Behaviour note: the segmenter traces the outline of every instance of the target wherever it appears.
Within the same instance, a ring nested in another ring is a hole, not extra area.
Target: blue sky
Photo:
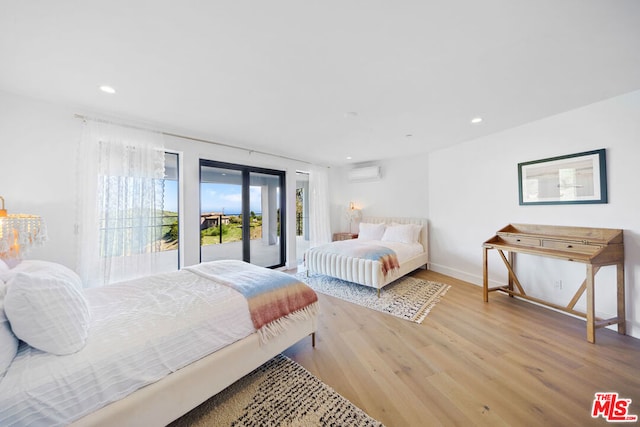
[[[228,184],[201,183],[201,213],[218,212],[223,211],[228,214],[239,214],[241,211],[241,186]],[[177,181],[165,180],[164,210],[178,212],[178,188]],[[261,213],[261,188],[253,185],[250,189],[250,210],[258,214]]]
[[[224,184],[214,183],[201,183],[201,213],[218,212],[224,212],[228,214],[237,214],[241,213],[241,209],[242,197],[241,193],[242,189],[241,185]],[[250,210],[260,214],[261,211],[261,188],[252,186],[250,189]]]
[[[178,212],[178,182],[171,180],[164,180],[164,211]]]

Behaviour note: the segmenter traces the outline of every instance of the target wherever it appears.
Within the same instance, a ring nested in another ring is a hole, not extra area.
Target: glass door
[[[200,174],[201,180],[201,262],[222,259],[238,259],[265,267],[279,267],[285,264],[284,228],[281,224],[281,218],[284,218],[284,172],[241,165],[230,164],[205,160],[201,160]]]
[[[242,171],[238,170],[201,164],[200,173],[200,222],[201,244],[201,262],[225,259],[243,260],[242,200],[243,180]]]
[[[251,234],[250,255],[251,263],[266,267],[282,264],[283,254],[283,248],[281,236],[281,205],[280,201],[281,189],[280,177],[272,174],[255,172],[250,172],[250,222]]]

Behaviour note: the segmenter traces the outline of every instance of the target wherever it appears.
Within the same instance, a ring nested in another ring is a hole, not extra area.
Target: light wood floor
[[[640,340],[608,330],[597,330],[596,345],[587,343],[584,321],[496,293],[491,294],[489,303],[482,303],[481,288],[437,273],[422,270],[413,274],[421,278],[448,283],[453,286],[420,325],[319,294],[321,311],[315,348],[311,347],[310,340],[303,340],[285,353],[370,415],[388,426],[484,425],[489,426],[565,426],[610,425],[602,418],[590,418],[595,392],[618,392],[621,398],[632,399],[629,413],[640,415]]]

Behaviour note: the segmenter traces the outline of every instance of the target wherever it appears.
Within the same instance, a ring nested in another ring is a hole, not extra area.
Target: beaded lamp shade
[[[43,219],[39,215],[19,214],[8,214],[4,205],[4,198],[0,197],[1,206],[0,211],[0,259],[20,259],[22,255],[32,247],[43,244],[47,238],[46,227]]]

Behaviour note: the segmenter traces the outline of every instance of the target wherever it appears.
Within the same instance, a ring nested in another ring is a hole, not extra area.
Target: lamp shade
[[[349,219],[353,221],[357,221],[357,220],[361,219],[362,215],[362,211],[359,209],[353,208],[355,209],[350,209],[348,212]]]
[[[46,227],[44,221],[40,216],[23,214],[8,214],[5,216],[0,216],[0,258],[9,259],[20,258],[22,253],[28,251],[31,247],[43,244],[47,238]]]

